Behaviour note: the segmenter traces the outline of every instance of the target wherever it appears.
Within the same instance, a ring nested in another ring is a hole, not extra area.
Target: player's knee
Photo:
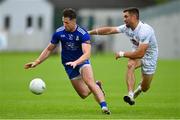
[[[135,69],[135,64],[131,63],[128,63],[127,67],[129,68],[127,69]]]
[[[87,98],[89,95],[89,93],[82,93],[78,95],[83,99]]]
[[[81,99],[83,99],[87,98],[87,96],[80,95]]]

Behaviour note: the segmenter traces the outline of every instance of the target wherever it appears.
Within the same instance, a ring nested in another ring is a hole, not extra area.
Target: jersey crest
[[[79,41],[79,36],[76,36],[76,41]]]

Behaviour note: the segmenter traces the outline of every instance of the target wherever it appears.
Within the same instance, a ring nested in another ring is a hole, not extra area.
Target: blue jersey
[[[62,50],[61,53],[62,63],[65,64],[67,62],[74,61],[80,58],[83,54],[82,47],[82,43],[86,43],[85,42],[90,40],[90,35],[87,33],[88,32],[79,26],[76,26],[76,30],[74,32],[70,32],[66,31],[64,26],[63,26],[59,28],[58,28],[54,34],[53,35],[51,42],[53,44],[59,44],[57,43],[61,42],[61,46]]]

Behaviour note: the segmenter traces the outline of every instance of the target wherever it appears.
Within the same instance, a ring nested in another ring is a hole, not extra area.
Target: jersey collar
[[[134,28],[134,32],[139,30],[139,29],[141,26],[142,22],[140,20],[139,22],[135,29]]]

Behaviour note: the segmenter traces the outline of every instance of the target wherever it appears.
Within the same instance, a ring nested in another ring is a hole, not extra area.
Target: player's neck
[[[139,20],[138,20],[133,23],[135,24],[132,24],[131,29],[134,30],[135,30],[135,29],[138,25],[139,24]]]
[[[77,24],[76,24],[70,32],[74,32],[76,30],[77,26]]]

